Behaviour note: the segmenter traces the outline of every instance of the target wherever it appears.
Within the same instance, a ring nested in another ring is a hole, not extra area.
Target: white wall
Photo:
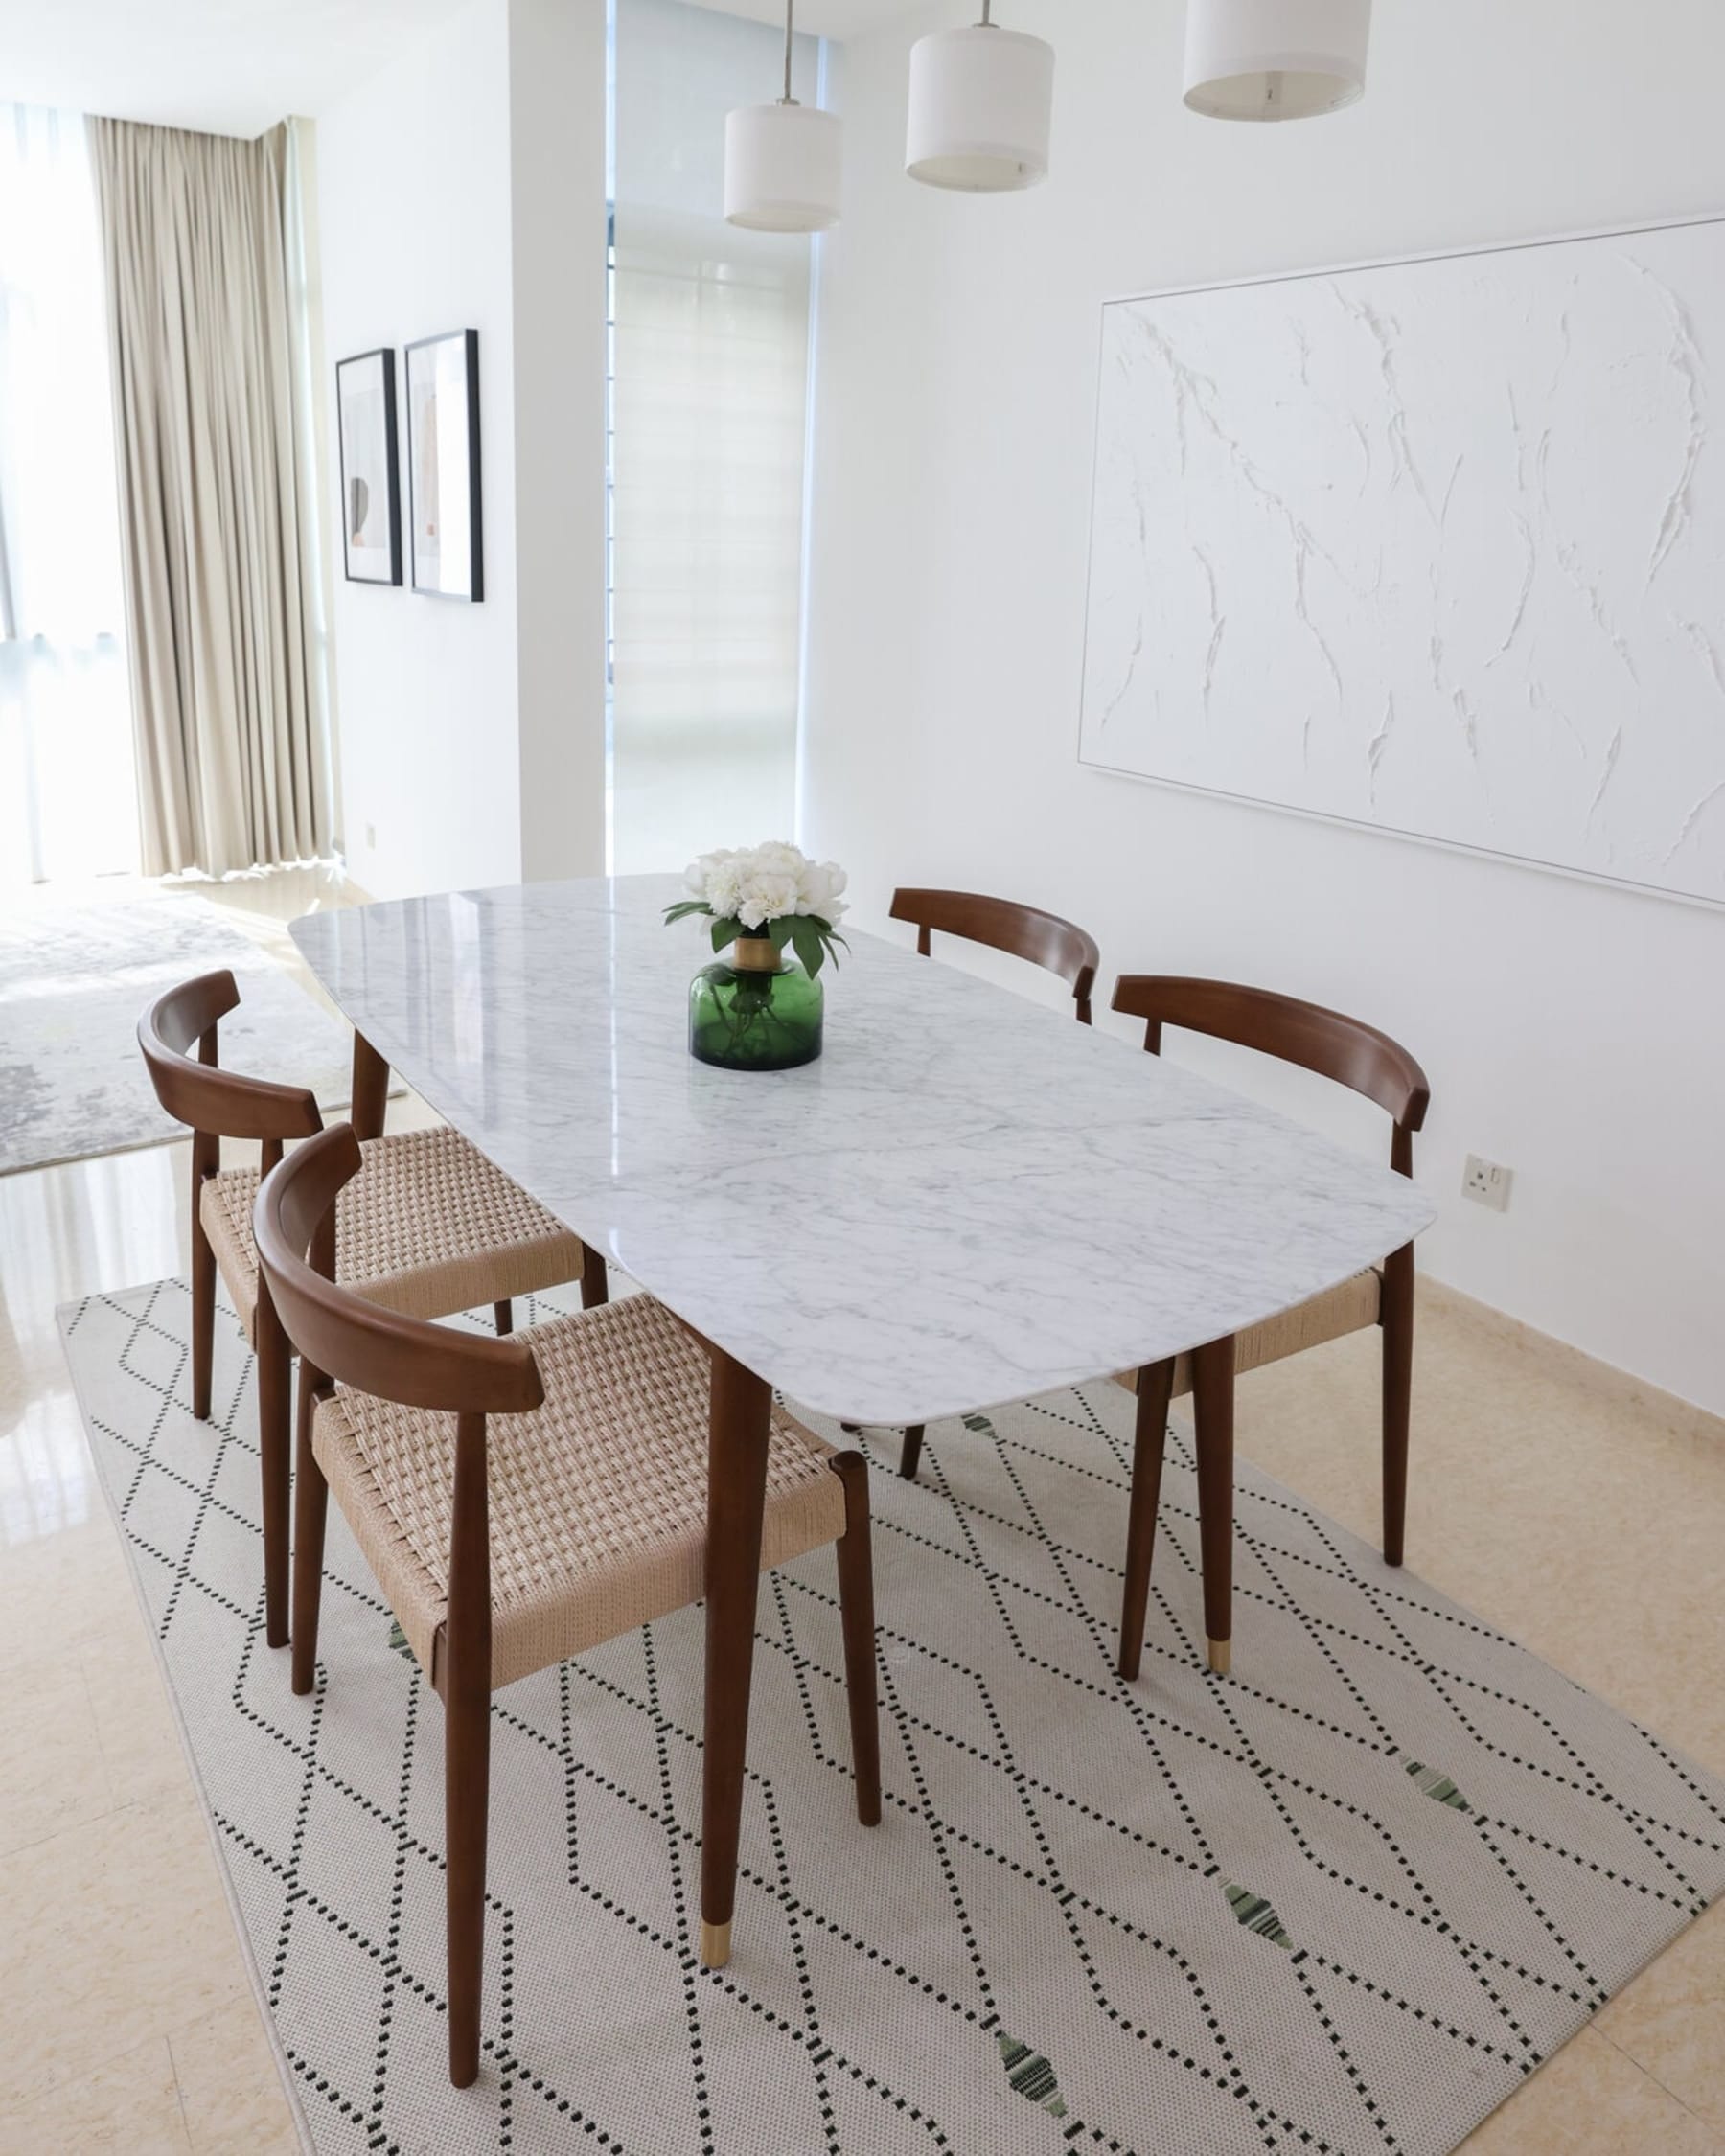
[[[336,569],[334,627],[345,850],[356,880],[379,897],[599,868],[603,861],[604,0],[476,0],[404,44],[400,57],[318,121],[319,216],[327,360],[465,327],[479,332],[485,599],[476,606],[417,594],[396,590],[347,583],[341,574],[336,479],[327,489]],[[404,382],[398,377],[398,404],[406,457]]]
[[[606,0],[513,0],[510,9],[516,467],[516,573],[518,582],[521,873],[530,881],[603,871],[605,864],[606,397]]]
[[[863,916],[880,913],[895,882],[943,883],[1019,895],[1076,916],[1101,939],[1105,969],[1210,973],[1277,986],[1371,1018],[1426,1061],[1436,1096],[1419,1172],[1444,1204],[1422,1262],[1453,1284],[1682,1395],[1725,1411],[1724,1244],[1725,917],[1691,907],[1080,769],[1075,760],[1099,305],[1104,297],[1208,280],[1725,209],[1725,146],[1714,87],[1725,51],[1717,0],[1378,0],[1369,95],[1349,115],[1258,128],[1198,121],[1179,102],[1184,10],[1134,0],[1015,0],[1011,20],[1059,48],[1054,177],[1031,195],[961,199],[915,187],[902,175],[908,46],[922,28],[975,12],[942,6],[850,44],[846,54],[847,201],[823,265],[807,782],[810,842],[851,865]],[[1185,1041],[1175,1051],[1369,1144],[1388,1140],[1376,1114],[1242,1056]],[[1512,1210],[1502,1218],[1459,1201],[1462,1157],[1473,1150],[1516,1170]]]

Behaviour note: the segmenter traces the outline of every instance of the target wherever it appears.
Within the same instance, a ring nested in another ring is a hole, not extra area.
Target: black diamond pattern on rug
[[[62,1324],[96,1457],[124,1531],[310,2144],[320,2153],[610,2150],[644,2156],[797,2156],[1101,2149],[1140,2156],[1444,2155],[1725,1887],[1725,1786],[1242,1463],[1239,1475],[1235,1676],[1206,1671],[1190,1439],[1172,1431],[1143,1678],[1127,1686],[1113,1672],[1134,1402],[1106,1383],[932,1427],[917,1485],[896,1477],[898,1433],[872,1434],[886,1822],[872,1834],[855,1824],[831,1551],[763,1581],[734,1963],[717,1975],[697,1964],[702,1613],[690,1610],[496,1695],[483,2074],[472,2091],[451,2091],[444,2070],[442,1712],[334,1511],[317,1692],[301,1701],[264,1639],[252,1364],[231,1316],[219,1319],[213,1420],[189,1415],[187,1294],[175,1281],[69,1307]]]

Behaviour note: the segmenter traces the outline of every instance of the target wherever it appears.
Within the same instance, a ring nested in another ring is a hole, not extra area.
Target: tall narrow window
[[[617,0],[614,141],[611,536],[612,858],[616,873],[679,867],[699,851],[793,835],[795,808],[810,297],[810,242],[738,230],[723,221],[723,150],[726,111],[770,97],[782,63],[782,32],[675,0]],[[814,102],[818,43],[798,39],[798,94]]]
[[[124,611],[101,247],[82,116],[0,103],[0,885],[136,868],[138,846],[129,703],[123,643]]]

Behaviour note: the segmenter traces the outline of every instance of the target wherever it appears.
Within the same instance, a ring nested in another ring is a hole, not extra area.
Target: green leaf
[[[715,920],[712,930],[712,948],[716,953],[722,951],[744,933],[743,924],[733,916]]]
[[[826,947],[820,930],[811,916],[793,917],[791,924],[792,939],[798,956],[811,978],[817,975],[826,957]]]
[[[775,949],[782,952],[786,944],[792,940],[794,931],[795,916],[784,916],[772,921],[768,928],[768,934]]]
[[[711,908],[707,901],[702,900],[684,900],[665,908],[664,918],[668,926],[695,914],[710,914]]]

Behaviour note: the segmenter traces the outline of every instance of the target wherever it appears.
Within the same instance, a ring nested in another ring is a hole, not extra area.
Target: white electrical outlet
[[[1462,1185],[1463,1197],[1501,1213],[1508,1209],[1513,1177],[1512,1170],[1476,1156],[1469,1156],[1466,1160]]]

